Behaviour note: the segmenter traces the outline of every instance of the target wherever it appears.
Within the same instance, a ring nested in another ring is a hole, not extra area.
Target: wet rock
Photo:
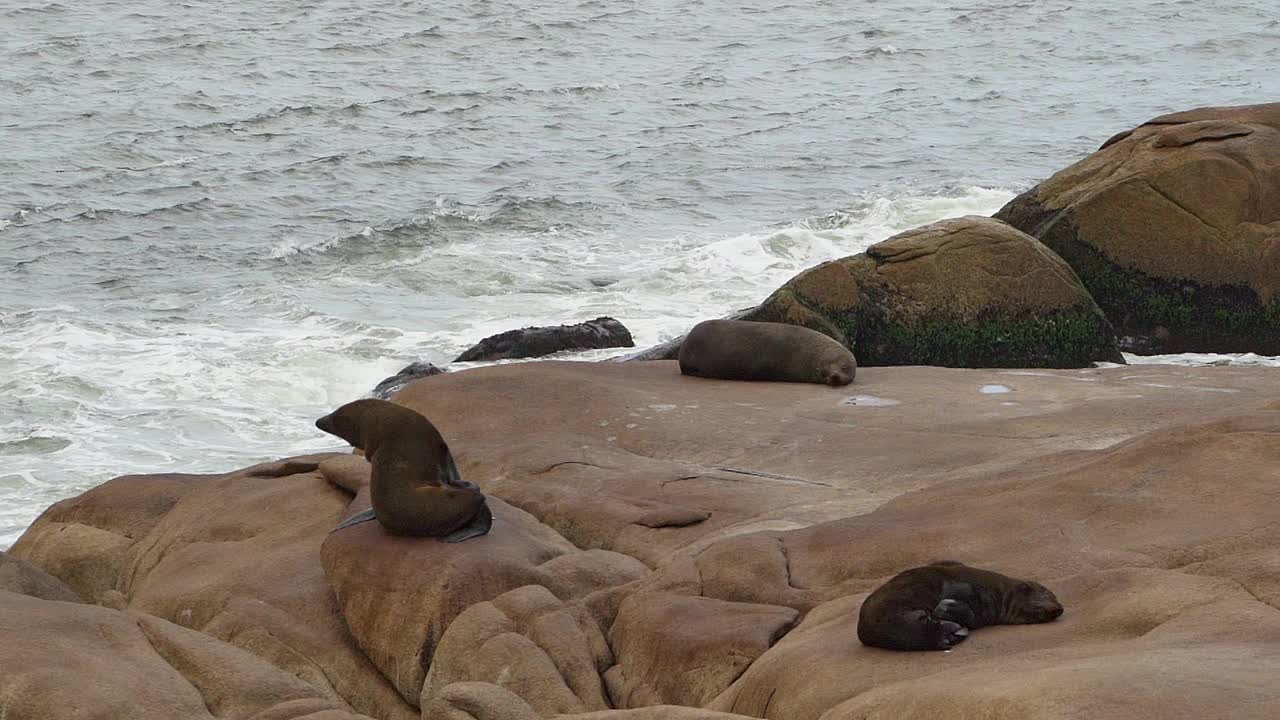
[[[593,320],[573,325],[530,327],[509,331],[488,337],[458,356],[456,362],[482,361],[543,356],[563,351],[585,350],[635,346],[630,332],[619,321],[608,317],[599,317]]]
[[[431,363],[422,361],[417,361],[401,369],[398,373],[383,380],[374,388],[370,396],[379,399],[388,400],[397,392],[415,380],[436,375],[443,374],[448,371]]]

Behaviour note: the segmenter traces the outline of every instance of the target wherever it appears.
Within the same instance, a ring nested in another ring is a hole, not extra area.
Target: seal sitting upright
[[[898,650],[945,650],[964,640],[970,630],[997,624],[1024,624],[1049,622],[1063,614],[1063,607],[1052,592],[1038,583],[971,567],[955,561],[940,561],[929,565],[910,569],[896,575],[869,595],[861,607],[857,630],[860,641],[866,645]]]
[[[479,488],[474,484],[461,479],[447,444],[433,424],[422,415],[406,407],[385,400],[363,399],[346,404],[315,422],[318,428],[343,439],[362,451],[372,467],[370,486],[372,509],[355,515],[338,526],[335,530],[376,518],[387,531],[396,535],[443,537],[448,542],[458,542],[487,533],[492,525],[492,515]]]
[[[856,361],[852,353],[840,343],[821,333],[801,326],[779,323],[735,320],[708,320],[699,323],[688,333],[681,346],[678,358],[681,372],[686,375],[733,380],[809,382],[840,386],[852,383],[856,372]]]

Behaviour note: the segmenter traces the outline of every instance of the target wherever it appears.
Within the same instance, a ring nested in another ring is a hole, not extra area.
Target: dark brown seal
[[[969,631],[989,625],[1042,623],[1054,620],[1063,613],[1063,607],[1052,592],[1038,583],[1009,577],[995,572],[970,567],[956,561],[940,561],[926,566],[909,569],[895,576],[871,593],[862,604],[857,630],[860,641],[866,645],[898,650],[945,650],[964,640]]]
[[[780,323],[717,319],[704,321],[696,325],[684,340],[678,356],[681,372],[686,375],[733,380],[809,382],[840,386],[852,382],[856,372],[856,360],[848,349],[830,337],[804,327]]]
[[[362,450],[371,467],[370,494],[373,509],[353,516],[334,530],[375,518],[391,533],[398,535],[443,537],[450,542],[456,542],[487,533],[492,523],[492,516],[478,487],[461,478],[445,440],[428,418],[408,408],[385,400],[361,399],[344,405],[315,423],[318,428],[341,438]]]

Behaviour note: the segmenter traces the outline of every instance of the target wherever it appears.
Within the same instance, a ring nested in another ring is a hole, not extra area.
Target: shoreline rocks
[[[1268,355],[1280,354],[1280,173],[1280,103],[1261,105],[1198,109],[1161,116],[1111,138],[1094,154],[1059,172],[1008,203],[994,216],[1038,238],[1071,265],[1115,326],[1125,350],[1147,354],[1190,352],[1252,352]]]
[[[611,317],[602,317],[572,325],[529,327],[505,332],[485,338],[458,356],[454,362],[468,362],[545,356],[558,352],[635,346],[631,334],[623,324]]]
[[[800,324],[831,336],[853,350],[861,366],[926,365],[950,367],[1086,367],[1097,361],[1124,363],[1110,325],[1068,265],[1033,238],[1002,222],[970,216],[942,221],[897,235],[870,247],[865,253],[821,264],[792,279],[742,319]]]
[[[1006,720],[1075,708],[1135,718],[1162,717],[1174,700],[1201,713],[1230,705],[1243,720],[1270,718],[1280,706],[1280,567],[1280,505],[1268,500],[1279,485],[1280,387],[1269,368],[1139,366],[1087,370],[863,368],[855,402],[847,390],[805,384],[714,381],[681,376],[675,362],[585,363],[551,361],[469,369],[411,386],[396,397],[441,427],[463,473],[494,499],[494,531],[461,545],[384,535],[373,522],[331,532],[364,498],[362,484],[326,477],[356,473],[363,460],[346,452],[292,458],[217,475],[124,476],[49,508],[11,549],[21,575],[97,603],[61,602],[14,594],[0,562],[0,618],[11,618],[0,653],[0,693],[31,677],[43,689],[11,707],[44,718],[70,717],[65,666],[96,707],[117,708],[126,700],[153,704],[153,717],[176,716],[204,697],[221,717],[337,720],[357,717],[598,720],[767,717],[782,720],[934,717],[958,701],[968,711]],[[896,653],[863,646],[856,637],[857,610],[866,594],[894,573],[941,556],[1047,582],[1070,611],[1053,624],[986,628],[951,653]],[[555,401],[564,396],[584,399],[569,411]]]

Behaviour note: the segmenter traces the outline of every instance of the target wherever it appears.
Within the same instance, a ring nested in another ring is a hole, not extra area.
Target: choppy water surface
[[[1157,2],[810,2],[797,4],[698,2],[193,3],[0,1],[0,223],[0,548],[8,545],[43,506],[117,474],[165,470],[212,471],[333,444],[310,425],[312,418],[366,390],[413,358],[443,363],[483,335],[524,324],[570,322],[610,313],[630,326],[642,346],[672,336],[697,319],[752,304],[798,270],[943,216],[992,212],[1019,190],[1087,153],[1114,132],[1161,113],[1200,105],[1260,102],[1280,97],[1280,27],[1270,0]]]

